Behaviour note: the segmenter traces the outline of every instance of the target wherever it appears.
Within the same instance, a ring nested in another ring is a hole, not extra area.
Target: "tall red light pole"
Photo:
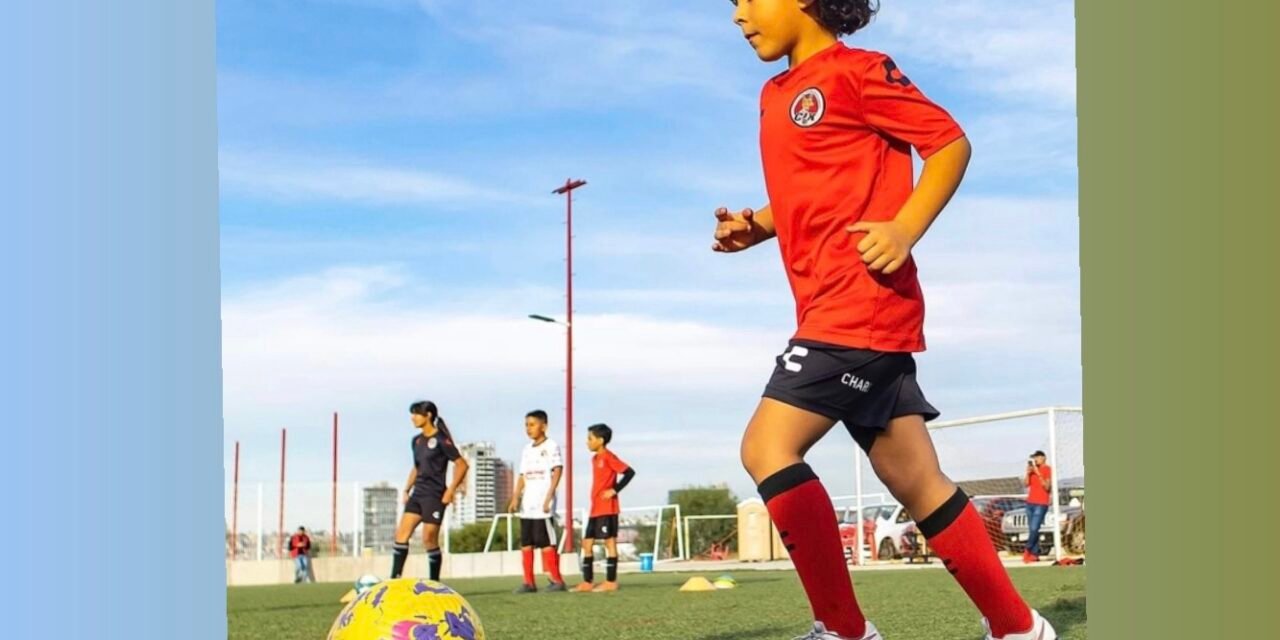
[[[573,453],[575,446],[573,436],[573,316],[572,205],[572,191],[586,185],[586,181],[567,179],[564,185],[556,189],[551,193],[566,196],[566,371],[566,436],[565,447],[567,532],[565,550],[571,554],[574,550],[574,526]]]

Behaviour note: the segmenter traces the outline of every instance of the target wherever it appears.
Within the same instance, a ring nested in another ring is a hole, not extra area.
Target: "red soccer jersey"
[[[618,474],[626,471],[630,467],[610,451],[604,450],[593,457],[592,465],[593,469],[592,496],[590,517],[617,515],[620,511],[618,496],[606,499],[601,497],[602,493],[609,489],[613,489],[616,483]]]
[[[766,185],[782,256],[796,303],[797,327],[795,338],[887,352],[924,351],[924,302],[913,259],[889,276],[871,273],[855,248],[864,235],[848,233],[845,227],[859,221],[887,221],[894,218],[913,190],[912,146],[924,159],[965,134],[947,112],[926,98],[884,54],[852,49],[839,42],[767,82],[762,90],[760,140]]]

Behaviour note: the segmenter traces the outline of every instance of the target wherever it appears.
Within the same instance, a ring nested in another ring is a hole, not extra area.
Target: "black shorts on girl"
[[[442,523],[446,506],[442,503],[442,496],[432,494],[415,487],[405,507],[405,513],[412,513],[418,515],[423,523],[438,525]]]
[[[865,451],[869,451],[875,439],[893,418],[920,414],[927,422],[941,415],[926,399],[916,379],[916,363],[911,353],[892,353],[850,348],[803,340],[792,340],[784,354],[777,357],[775,370],[762,396],[844,423],[854,440]]]

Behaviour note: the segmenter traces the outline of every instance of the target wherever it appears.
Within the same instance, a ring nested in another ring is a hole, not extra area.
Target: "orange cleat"
[[[573,591],[576,592],[583,593],[592,592],[594,589],[594,585],[589,582],[584,582],[576,586]]]
[[[619,590],[619,586],[617,582],[605,582],[600,585],[594,588],[593,592],[615,592]]]

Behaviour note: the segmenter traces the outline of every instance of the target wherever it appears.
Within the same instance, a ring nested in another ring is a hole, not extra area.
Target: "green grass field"
[[[621,592],[609,594],[542,593],[520,596],[510,594],[518,578],[458,580],[450,584],[465,595],[480,614],[489,638],[498,640],[587,639],[626,640],[788,640],[805,631],[812,622],[801,588],[793,573],[744,571],[736,573],[739,589],[704,593],[680,593],[677,588],[692,574],[623,574]],[[858,572],[855,577],[859,598],[870,617],[890,640],[949,640],[982,638],[979,618],[964,594],[945,571],[935,570]],[[349,587],[346,583],[228,588],[229,640],[322,640],[340,608],[338,600]],[[1062,568],[1016,568],[1010,572],[1027,600],[1053,622],[1064,640],[1086,639],[1085,588],[1086,573],[1083,567]]]

